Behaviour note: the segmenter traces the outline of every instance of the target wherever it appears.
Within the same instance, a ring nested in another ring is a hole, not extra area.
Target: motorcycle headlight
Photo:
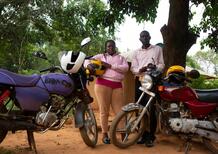
[[[153,84],[153,82],[151,76],[146,74],[147,75],[145,75],[141,77],[140,77],[139,81],[140,79],[141,85],[142,87],[148,90],[150,90]]]

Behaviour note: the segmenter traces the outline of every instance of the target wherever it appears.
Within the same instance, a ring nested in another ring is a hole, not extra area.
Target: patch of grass
[[[2,147],[0,147],[0,154],[15,154],[15,152],[10,150],[5,149]]]

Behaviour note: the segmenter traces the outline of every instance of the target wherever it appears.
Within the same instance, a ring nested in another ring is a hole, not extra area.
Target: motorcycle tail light
[[[162,86],[158,86],[158,91],[162,92],[162,90],[163,92],[165,87],[161,85]]]
[[[10,92],[11,91],[8,90],[4,91],[2,95],[0,97],[0,105],[4,103],[4,101],[10,96]]]

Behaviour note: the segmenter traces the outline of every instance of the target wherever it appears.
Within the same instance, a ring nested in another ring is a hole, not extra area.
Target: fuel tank
[[[186,87],[180,86],[182,87],[177,86],[173,87],[174,86],[165,86],[163,91],[159,92],[160,95],[163,100],[168,101],[181,101],[183,102],[188,101],[197,100],[197,96],[195,92],[189,87],[184,86]]]
[[[75,84],[73,80],[66,74],[54,73],[50,73],[48,74],[42,75],[40,80],[39,81],[36,86],[38,87],[45,88],[46,88],[49,93],[52,93],[61,95],[66,96],[70,95],[75,89]]]
[[[70,95],[75,89],[75,86],[73,80],[66,74],[51,73],[43,75],[41,77],[35,86],[31,87],[15,87],[16,95],[16,99],[17,99],[19,103],[21,108],[26,111],[38,111],[39,108],[43,103],[48,101],[49,99],[49,94],[57,94],[61,95],[66,96]]]

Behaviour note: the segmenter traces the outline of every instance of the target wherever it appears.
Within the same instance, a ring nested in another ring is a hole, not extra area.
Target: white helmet
[[[83,52],[79,52],[67,51],[68,52],[63,52],[60,58],[60,63],[63,70],[69,73],[77,73],[77,72],[83,64],[84,61],[86,56]]]

